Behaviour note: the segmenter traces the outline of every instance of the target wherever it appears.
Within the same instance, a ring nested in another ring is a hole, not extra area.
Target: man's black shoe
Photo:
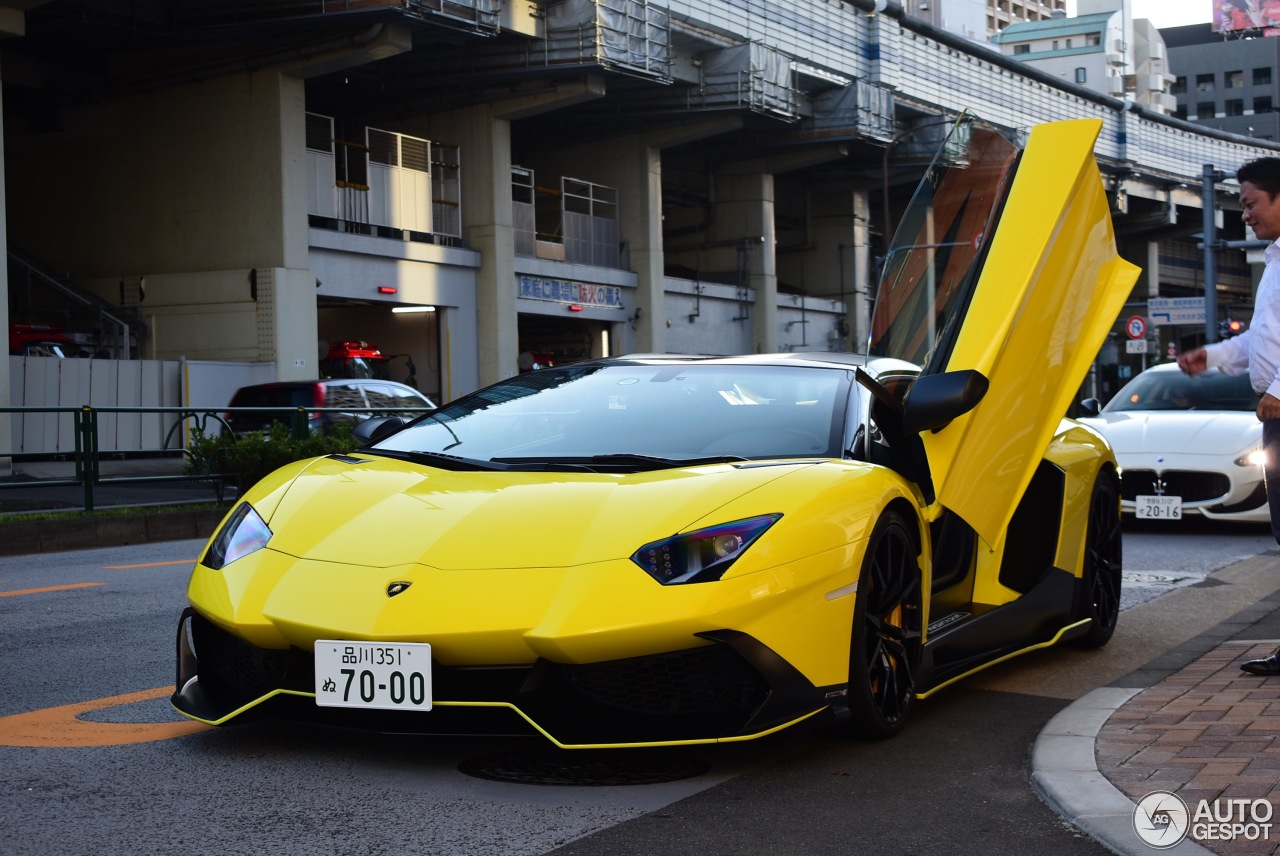
[[[1240,666],[1241,670],[1251,674],[1263,676],[1275,676],[1280,675],[1280,649],[1276,652],[1265,658],[1251,660],[1243,662]]]

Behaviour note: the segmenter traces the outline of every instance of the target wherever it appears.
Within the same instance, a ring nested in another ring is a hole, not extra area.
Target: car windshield
[[[1018,149],[990,125],[968,114],[958,119],[921,182],[896,231],[884,264],[873,313],[869,344],[869,355],[897,358],[921,367],[924,373],[942,372],[977,281],[987,237],[994,233],[995,222],[1011,181]]]
[[[1255,411],[1257,406],[1257,398],[1253,391],[1247,374],[1228,376],[1213,370],[1191,378],[1179,371],[1147,371],[1139,375],[1127,384],[1103,407],[1102,412],[1191,410],[1212,411]]]
[[[373,446],[382,452],[453,456],[473,463],[577,465],[612,464],[632,470],[692,461],[839,456],[852,372],[815,367],[701,363],[587,363],[521,374],[457,400]]]

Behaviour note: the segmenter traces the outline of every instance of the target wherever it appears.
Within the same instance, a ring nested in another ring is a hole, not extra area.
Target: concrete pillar
[[[1154,297],[1159,297],[1160,272],[1159,251],[1160,242],[1156,240],[1143,242],[1142,272],[1130,300],[1148,300]],[[1155,353],[1147,355],[1142,361],[1144,367],[1149,361],[1156,362],[1162,361],[1169,352],[1169,348],[1173,347],[1176,356],[1177,348],[1174,338],[1175,329],[1171,327],[1155,327],[1148,313],[1144,313],[1152,327],[1149,331],[1148,337],[1155,340]]]
[[[741,117],[729,116],[652,129],[640,135],[597,141],[590,144],[538,153],[535,166],[554,175],[566,175],[607,185],[618,190],[620,240],[627,245],[630,269],[637,277],[633,306],[628,306],[629,327],[620,331],[617,339],[622,352],[630,351],[664,353],[668,350],[665,287],[666,249],[663,242],[662,152],[666,149],[687,144],[741,128]]]
[[[754,301],[749,308],[754,348],[757,353],[773,353],[778,351],[779,341],[777,297],[776,238],[774,216],[774,179],[772,173],[724,174],[716,177],[717,216],[709,244],[718,260],[712,267],[720,269],[739,269],[743,279],[739,284],[754,290]]]
[[[661,152],[638,138],[628,138],[628,145],[619,147],[618,168],[614,173],[613,180],[619,192],[619,223],[621,240],[628,246],[631,270],[637,274],[637,286],[634,297],[635,304],[628,316],[633,318],[634,337],[633,350],[641,352],[663,353],[666,349],[665,312],[664,308],[665,280],[662,223],[662,175]]]
[[[614,352],[666,352],[666,336],[664,301],[665,269],[662,226],[662,165],[660,148],[644,136],[633,135],[610,140],[604,145],[572,148],[538,157],[538,167],[553,176],[565,175],[606,185],[618,191],[619,240],[627,246],[630,269],[638,276],[635,292],[624,299],[633,302],[616,321],[630,323],[629,327],[615,333]]]
[[[853,267],[851,272],[852,298],[847,306],[848,320],[851,333],[851,352],[865,354],[870,330],[870,308],[878,283],[875,276],[871,224],[871,191],[856,191],[853,195],[854,210],[853,221]]]
[[[1159,296],[1160,271],[1159,252],[1159,240],[1149,241],[1144,244],[1145,255],[1142,276],[1145,277],[1146,293],[1147,298]]]
[[[476,326],[480,385],[485,386],[518,373],[518,323],[511,180],[510,121],[496,116],[490,105],[480,105],[460,112],[454,118],[453,129],[465,159],[463,168],[466,179],[462,184],[463,231],[469,247],[481,253],[481,264],[477,274]]]
[[[819,187],[810,194],[808,208],[809,224],[806,236],[812,247],[805,255],[805,289],[811,296],[843,301],[845,305],[845,331],[840,346],[841,350],[859,352],[864,349],[869,322],[867,307],[871,291],[870,204],[868,191],[845,188],[824,189]]]

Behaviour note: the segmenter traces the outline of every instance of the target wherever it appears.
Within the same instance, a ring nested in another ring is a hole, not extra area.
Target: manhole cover
[[[647,750],[549,750],[512,751],[465,760],[457,768],[462,772],[473,777],[509,783],[572,786],[606,786],[656,784],[698,776],[710,770],[710,762],[685,751]]]
[[[1122,572],[1122,581],[1143,585],[1175,585],[1189,578],[1185,575],[1178,575],[1169,573],[1153,572]]]

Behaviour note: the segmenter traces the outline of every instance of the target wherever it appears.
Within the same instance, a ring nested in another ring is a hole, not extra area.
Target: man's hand
[[[1264,394],[1256,410],[1256,415],[1259,420],[1275,419],[1280,418],[1280,399],[1268,394]]]
[[[1207,353],[1203,347],[1197,347],[1178,356],[1177,364],[1184,373],[1194,376],[1202,373],[1207,370]],[[1280,400],[1273,399],[1279,407]]]

